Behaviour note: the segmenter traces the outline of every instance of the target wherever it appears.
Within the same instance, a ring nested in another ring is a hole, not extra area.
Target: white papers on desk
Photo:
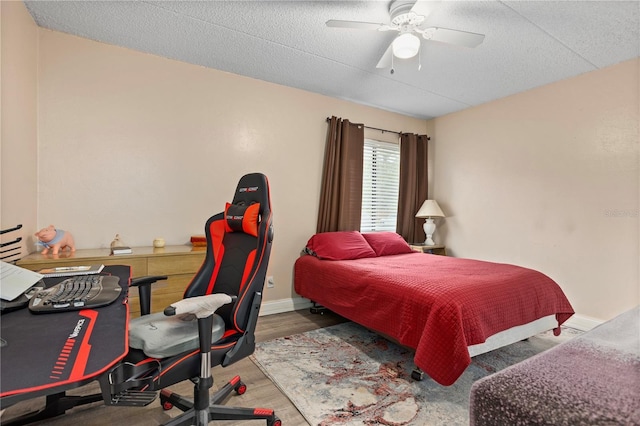
[[[89,275],[96,274],[100,273],[103,269],[105,265],[99,264],[94,265],[86,266],[72,266],[49,268],[45,268],[36,272],[42,274],[45,278],[54,277],[66,277],[82,275]]]
[[[43,275],[24,268],[22,268],[12,264],[0,261],[0,298],[7,301],[12,301],[22,294],[37,282],[42,279]]]

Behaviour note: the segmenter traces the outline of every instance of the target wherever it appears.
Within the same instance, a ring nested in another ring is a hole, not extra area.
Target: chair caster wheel
[[[413,379],[417,381],[422,381],[424,378],[424,373],[421,369],[417,368],[415,368],[411,373],[412,380]]]
[[[267,426],[282,426],[282,424],[281,420],[277,417],[273,416],[275,417],[270,421],[267,424]]]
[[[160,404],[164,412],[172,409],[175,405],[168,399],[168,395],[172,393],[166,390],[162,390],[161,392],[160,390],[160,399],[159,397]]]
[[[242,395],[246,392],[247,388],[247,387],[241,380],[236,386],[234,389],[235,391],[238,395]]]

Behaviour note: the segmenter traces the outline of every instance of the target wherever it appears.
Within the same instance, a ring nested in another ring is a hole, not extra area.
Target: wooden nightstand
[[[414,250],[424,253],[439,255],[443,255],[446,256],[446,249],[445,245],[438,245],[428,246],[424,244],[416,243],[409,243],[410,247]]]

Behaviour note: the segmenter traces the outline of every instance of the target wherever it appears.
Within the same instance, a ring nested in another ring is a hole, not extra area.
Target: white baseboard
[[[562,325],[565,326],[583,331],[588,331],[603,323],[604,321],[578,314],[575,314]]]
[[[259,315],[262,316],[304,309],[308,308],[312,306],[312,302],[307,299],[299,297],[294,298],[283,299],[272,301],[262,302],[261,307]]]

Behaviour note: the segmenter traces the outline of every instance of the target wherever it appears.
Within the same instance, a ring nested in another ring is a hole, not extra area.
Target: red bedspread
[[[295,261],[294,282],[296,292],[359,324],[392,337],[402,344],[415,349],[415,364],[441,385],[452,385],[471,362],[467,346],[483,343],[490,335],[555,313],[559,326],[575,312],[560,287],[546,275],[533,270],[512,265],[418,253],[413,253],[352,260],[330,261],[304,255]]]

